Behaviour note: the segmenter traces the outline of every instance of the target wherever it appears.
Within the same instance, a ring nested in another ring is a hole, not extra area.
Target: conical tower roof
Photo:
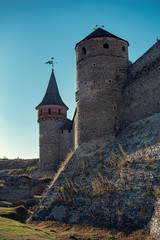
[[[118,39],[124,41],[128,43],[128,47],[129,45],[128,41],[127,41],[116,36],[108,32],[101,28],[98,28],[89,35],[78,43],[76,44],[76,48],[78,44],[86,40],[94,38],[103,37],[110,37]]]
[[[56,81],[55,74],[54,76],[54,72],[52,69],[52,71],[49,83],[44,97],[40,104],[36,107],[36,109],[41,106],[50,105],[55,105],[64,106],[68,108],[64,103],[61,98]]]

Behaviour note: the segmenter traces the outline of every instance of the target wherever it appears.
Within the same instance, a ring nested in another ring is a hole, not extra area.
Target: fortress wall
[[[63,122],[62,120],[50,119],[46,120],[39,123],[39,131],[40,155],[40,161],[43,167],[45,168],[48,167],[46,166],[55,168],[55,171],[60,159],[60,150],[59,146],[60,136],[59,128]]]
[[[128,123],[134,122],[143,118],[146,117],[150,116],[156,113],[160,112],[160,57],[160,48],[159,49],[159,56],[153,61],[144,66],[143,62],[139,67],[139,70],[141,65],[141,71],[135,72],[135,66],[134,68],[130,67],[129,78],[128,80],[125,84],[123,89],[123,93],[124,121]],[[151,53],[149,49],[149,53],[145,56],[149,56],[148,54],[152,55],[152,51]],[[153,54],[157,48],[153,48]],[[148,63],[146,59],[144,59],[144,63]],[[159,44],[158,47],[160,47],[160,46]],[[138,70],[138,65],[137,68]]]
[[[67,130],[63,130],[63,134],[61,131],[60,136],[60,147],[59,145],[60,149],[60,162],[62,162],[66,157],[69,152],[74,148],[73,145],[73,132],[71,129],[70,132]]]
[[[75,112],[72,122],[72,130],[73,138],[72,139],[73,143],[72,141],[73,147],[73,149],[76,149],[78,146],[78,130],[77,132],[78,128],[77,130],[78,118],[77,109],[76,107]]]
[[[5,185],[0,187],[0,200],[3,201],[16,201],[24,199],[28,199],[32,197],[31,194],[31,185],[32,180],[30,177],[26,176],[22,176],[20,177],[16,176],[14,177],[8,177],[5,182],[4,184]]]
[[[2,159],[0,161],[0,170],[11,169],[24,169],[28,167],[30,167],[37,166],[39,162],[39,161],[38,157],[37,159],[4,159],[6,160]]]
[[[141,72],[144,66],[145,67],[147,65],[151,64],[153,62],[159,57],[160,57],[160,41],[157,42],[145,53],[134,63],[129,67],[129,74],[133,75],[132,76],[132,77],[136,77],[135,76],[139,71]]]
[[[47,179],[43,180],[37,179],[32,178],[26,175],[23,175],[19,176],[7,176],[3,178],[3,185],[1,182],[0,189],[0,201],[16,201],[29,199],[33,197],[35,196],[33,195],[41,195],[44,191],[49,183],[50,183],[51,179]]]

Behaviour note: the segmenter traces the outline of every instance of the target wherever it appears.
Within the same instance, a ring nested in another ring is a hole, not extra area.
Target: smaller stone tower
[[[68,108],[64,103],[61,98],[57,85],[54,73],[52,69],[50,80],[44,97],[42,101],[36,108],[38,112],[39,134],[39,139],[40,159],[41,167],[47,169],[51,169],[56,170],[61,160],[60,153],[60,137],[61,139],[60,132],[61,132],[60,127],[65,123],[71,124],[69,119],[67,119],[67,112]]]

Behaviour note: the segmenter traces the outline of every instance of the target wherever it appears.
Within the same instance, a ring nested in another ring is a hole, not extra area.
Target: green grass
[[[18,222],[10,219],[0,217],[0,239],[3,240],[9,240],[13,239],[20,240],[42,240],[55,239],[53,236],[37,228],[24,224]]]
[[[0,201],[0,207],[12,207],[13,205],[13,203],[8,202],[4,201]]]
[[[16,212],[15,208],[10,207],[8,208],[4,207],[0,207],[0,216],[2,216],[4,214],[16,213]]]
[[[0,217],[3,217],[8,218],[22,222],[25,222],[26,220],[30,215],[30,212],[23,206],[21,205],[17,207],[0,207]]]

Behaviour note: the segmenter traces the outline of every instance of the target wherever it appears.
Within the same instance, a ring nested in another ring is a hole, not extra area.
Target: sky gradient
[[[130,43],[129,50],[129,59],[133,62],[137,59],[155,43],[158,36],[160,39],[160,0],[150,0],[67,0],[1,0],[0,5],[0,106],[0,158],[6,157],[9,158],[37,158],[39,155],[39,133],[37,119],[37,114],[35,108],[41,101],[45,93],[51,73],[51,66],[43,64],[53,56],[58,64],[55,64],[55,75],[61,96],[65,104],[69,107],[68,118],[72,119],[76,105],[75,102],[76,80],[75,45],[93,31],[96,24],[103,25],[105,30],[126,40]]]

